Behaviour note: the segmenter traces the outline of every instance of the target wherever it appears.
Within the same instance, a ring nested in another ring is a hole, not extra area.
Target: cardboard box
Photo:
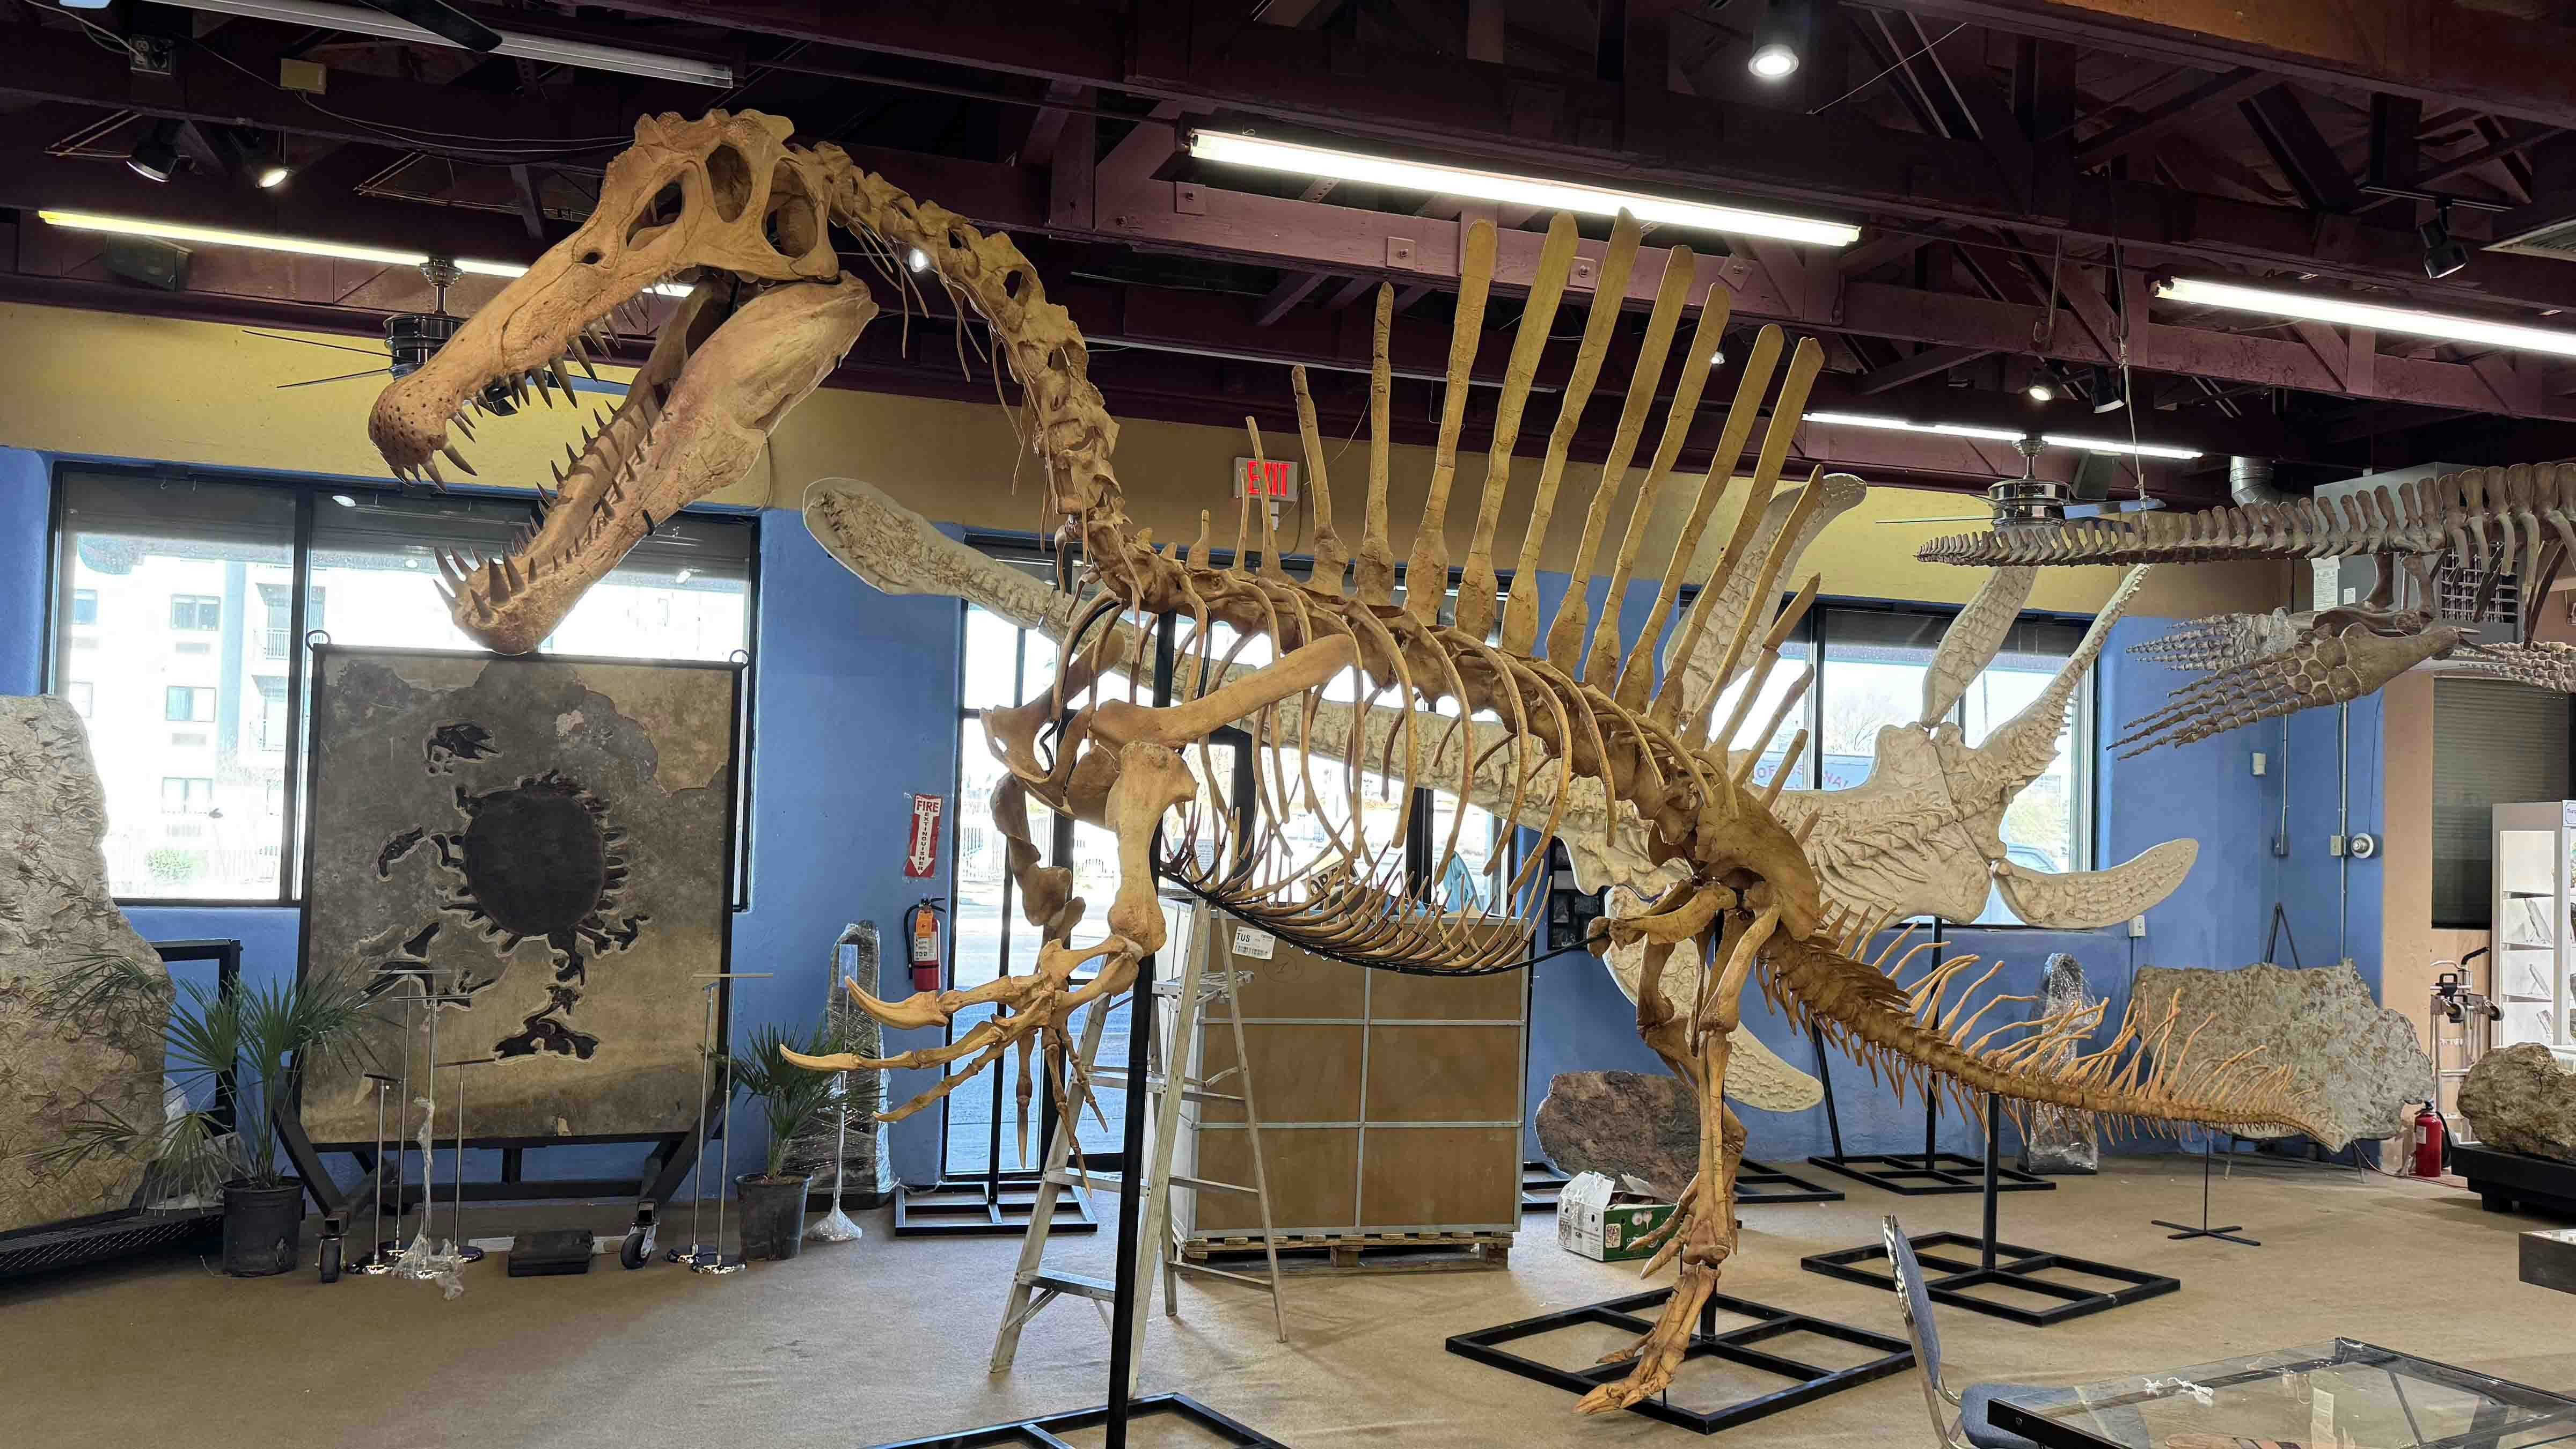
[[[1606,1175],[1587,1171],[1570,1180],[1561,1193],[1557,1217],[1560,1246],[1567,1251],[1600,1262],[1640,1260],[1651,1256],[1655,1249],[1636,1246],[1672,1217],[1676,1205],[1656,1201],[1622,1190]]]

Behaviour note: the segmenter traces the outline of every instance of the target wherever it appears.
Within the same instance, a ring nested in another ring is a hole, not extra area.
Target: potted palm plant
[[[178,983],[123,958],[98,956],[58,979],[36,1006],[42,1015],[74,1023],[138,1011],[168,1020],[164,1071],[187,1102],[204,1104],[154,1121],[137,1121],[96,1100],[60,1141],[27,1155],[37,1170],[67,1172],[95,1158],[143,1158],[172,1190],[223,1201],[223,1268],[234,1277],[268,1276],[293,1269],[299,1260],[303,1184],[278,1165],[277,1114],[295,1110],[295,1085],[307,1065],[359,1061],[367,1052],[361,1028],[375,1018],[370,999],[359,987],[339,977],[238,987],[226,994],[193,982]]]
[[[834,1104],[835,1075],[797,1067],[783,1058],[782,1049],[821,1056],[833,1050],[827,1027],[813,1027],[801,1039],[767,1023],[751,1032],[748,1052],[736,1056],[731,1063],[735,1085],[758,1104],[768,1136],[763,1170],[737,1178],[742,1220],[741,1238],[743,1258],[791,1259],[801,1252],[804,1211],[812,1175],[792,1173],[787,1165],[797,1137]]]

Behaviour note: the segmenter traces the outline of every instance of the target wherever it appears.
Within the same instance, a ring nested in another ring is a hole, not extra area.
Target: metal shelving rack
[[[2492,995],[2503,1016],[2493,1024],[2494,1047],[2536,1041],[2566,1057],[2576,1057],[2576,983],[2576,927],[2571,927],[2570,906],[2576,899],[2576,800],[2497,804],[2492,807]]]

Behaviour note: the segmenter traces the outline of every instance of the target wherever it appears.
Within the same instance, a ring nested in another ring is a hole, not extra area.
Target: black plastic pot
[[[811,1179],[807,1177],[774,1179],[746,1174],[737,1180],[740,1207],[742,1256],[745,1260],[794,1258],[801,1252],[806,1201]]]
[[[225,1187],[221,1261],[226,1274],[238,1277],[272,1276],[290,1271],[299,1264],[304,1195],[300,1181],[290,1180],[279,1187],[262,1187],[238,1184]]]

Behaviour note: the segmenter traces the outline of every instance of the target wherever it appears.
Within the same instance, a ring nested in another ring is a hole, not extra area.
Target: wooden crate
[[[1529,973],[1446,979],[1366,970],[1275,942],[1268,960],[1237,953],[1233,968],[1251,975],[1239,994],[1276,1229],[1312,1250],[1356,1261],[1401,1251],[1496,1262],[1519,1222],[1524,1138],[1522,1120]],[[1234,1103],[1187,1105],[1174,1170],[1219,1181],[1252,1183],[1249,1141]],[[1258,1234],[1259,1207],[1251,1198],[1179,1191],[1172,1195],[1174,1218],[1193,1254]],[[1199,1030],[1192,1076],[1213,1080],[1234,1064],[1234,1037],[1219,1008]],[[1223,969],[1213,941],[1206,944],[1208,970]],[[1214,928],[1232,933],[1235,923],[1219,915]]]

